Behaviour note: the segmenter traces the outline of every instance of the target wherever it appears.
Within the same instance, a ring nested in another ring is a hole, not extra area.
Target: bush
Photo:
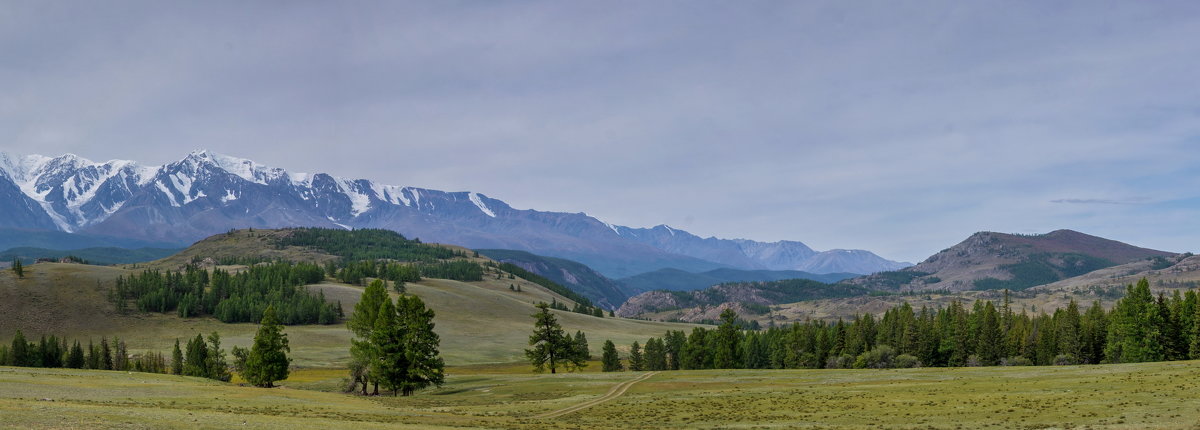
[[[896,356],[893,362],[893,367],[898,368],[913,368],[922,367],[922,364],[918,358],[914,356],[907,354],[901,354],[903,355]]]
[[[848,355],[837,356],[829,357],[826,364],[826,369],[848,369],[853,367],[855,363],[855,357]]]
[[[1031,366],[1035,364],[1029,359],[1025,357],[1021,356],[1010,357],[1001,359],[1001,366]]]
[[[854,367],[861,369],[867,368],[878,369],[892,368],[894,360],[896,356],[895,349],[887,345],[880,345],[875,348],[867,352],[860,354],[855,361]]]
[[[966,367],[980,367],[984,366],[979,356],[972,354],[967,359]]]
[[[1060,354],[1055,357],[1053,363],[1055,365],[1074,365],[1079,364],[1079,360],[1075,356],[1071,354]]]

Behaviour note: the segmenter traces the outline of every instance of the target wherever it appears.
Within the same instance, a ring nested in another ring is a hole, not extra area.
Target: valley
[[[1191,429],[1200,418],[1200,403],[1190,394],[1200,387],[1200,363],[1194,361],[1091,366],[873,370],[718,370],[661,372],[630,386],[623,394],[608,401],[550,419],[537,416],[601,398],[614,387],[639,375],[631,372],[536,375],[500,367],[451,368],[446,386],[414,397],[359,397],[337,393],[342,373],[301,369],[281,388],[266,390],[177,376],[115,372],[0,367],[0,410],[6,418],[0,427],[29,428],[219,428],[238,427],[293,429],[356,428],[499,428],[532,429],[568,428],[625,429],[724,427],[735,421],[740,426],[851,429],[879,427],[924,429],[1001,428]]]

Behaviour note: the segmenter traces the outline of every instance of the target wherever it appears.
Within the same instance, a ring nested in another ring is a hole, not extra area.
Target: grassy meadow
[[[186,338],[215,331],[221,333],[224,349],[250,345],[257,328],[257,324],[224,324],[212,318],[180,318],[173,314],[145,313],[132,310],[123,315],[117,314],[107,295],[116,277],[135,272],[127,269],[73,264],[44,263],[29,266],[25,279],[18,279],[9,272],[0,273],[0,320],[0,342],[7,343],[18,328],[30,339],[51,334],[81,340],[119,337],[126,342],[132,352],[155,351],[169,354],[176,338]],[[407,286],[407,291],[422,298],[437,314],[434,321],[441,340],[442,356],[450,366],[521,361],[532,328],[534,303],[555,300],[572,303],[538,285],[522,280],[497,279],[490,274],[481,282],[462,282],[430,278]],[[661,335],[669,329],[690,331],[694,325],[615,318],[598,318],[570,312],[555,311],[565,330],[586,332],[594,355],[599,356],[604,340],[609,339],[624,347],[634,342]],[[293,350],[293,365],[301,367],[340,367],[348,360],[351,335],[344,324],[291,326],[285,328]],[[346,313],[350,314],[362,291],[363,287],[332,283],[307,286],[323,292],[330,301],[340,301]],[[521,285],[521,293],[509,290],[509,284]]]
[[[516,428],[520,429],[761,428],[1043,429],[1050,428],[1135,429],[1200,429],[1200,362],[1171,362],[1124,365],[880,370],[729,370],[661,372],[632,386],[623,396],[549,420],[535,417],[600,398],[613,387],[642,373],[531,374],[515,365],[452,367],[446,385],[407,397],[361,397],[336,393],[342,371],[334,369],[301,369],[276,389],[252,388],[187,377],[119,372],[0,367],[0,428],[225,428],[244,425],[253,428]]]

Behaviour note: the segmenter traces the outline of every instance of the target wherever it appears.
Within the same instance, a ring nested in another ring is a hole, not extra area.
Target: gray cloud
[[[1124,205],[1143,204],[1147,202],[1143,199],[1116,200],[1110,199],[1098,199],[1090,198],[1086,199],[1074,198],[1067,198],[1065,199],[1057,199],[1051,200],[1052,203],[1073,204],[1095,204],[1118,205]]]
[[[1200,186],[1200,151],[1193,150],[1200,128],[1195,70],[1199,70],[1200,4],[1191,1],[1096,5],[1092,2],[1042,3],[979,2],[863,3],[829,2],[732,3],[722,2],[350,2],[200,2],[37,2],[4,2],[0,11],[0,149],[19,152],[75,153],[95,159],[126,158],[161,164],[201,147],[299,171],[321,171],[403,185],[483,192],[524,208],[587,212],[614,223],[641,226],[669,223],[701,234],[766,240],[799,239],[819,248],[868,248],[894,259],[920,260],[978,230],[1033,231],[1073,228],[1153,247],[1187,251],[1200,228],[1195,205],[1147,213],[1136,207],[1053,203],[1065,196],[1144,196],[1152,202],[1178,199]]]

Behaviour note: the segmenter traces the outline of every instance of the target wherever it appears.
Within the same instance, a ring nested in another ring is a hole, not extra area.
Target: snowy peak
[[[67,154],[53,158],[40,155],[16,156],[0,153],[0,167],[25,195],[39,204],[60,230],[71,232],[102,219],[120,208],[123,203],[144,181],[151,169],[146,169],[131,161],[119,160],[97,163],[72,154]]]
[[[195,150],[182,161],[189,164],[209,166],[237,176],[247,181],[263,185],[289,177],[284,169],[270,167],[259,164],[251,160],[229,156],[205,150]]]

